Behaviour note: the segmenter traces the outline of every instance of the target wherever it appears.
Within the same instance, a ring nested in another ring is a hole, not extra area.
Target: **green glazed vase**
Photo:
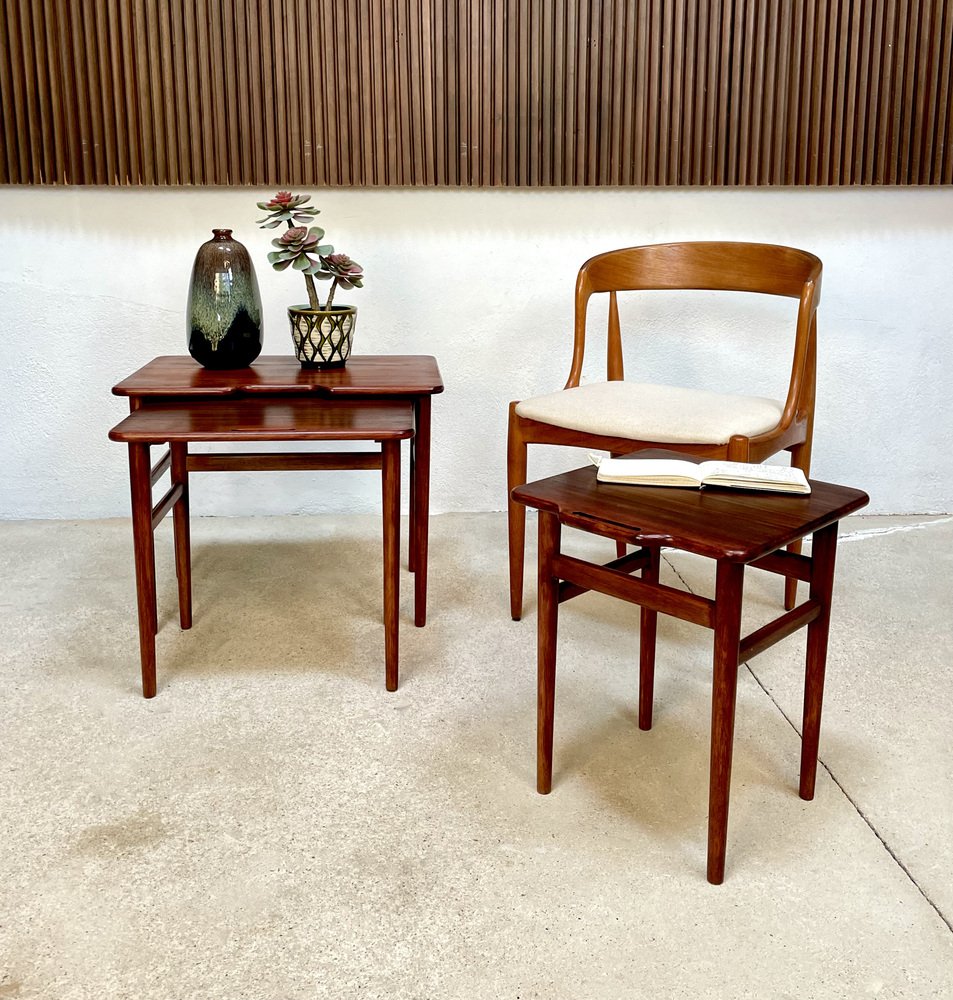
[[[212,369],[234,369],[248,366],[260,355],[263,345],[261,300],[254,268],[246,248],[233,238],[230,229],[213,229],[213,237],[199,248],[193,267],[188,296],[187,321],[188,350],[192,357],[204,367]]]

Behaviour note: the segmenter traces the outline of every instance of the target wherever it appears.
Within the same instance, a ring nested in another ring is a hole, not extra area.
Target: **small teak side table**
[[[383,507],[383,555],[386,688],[396,691],[398,678],[400,440],[410,439],[410,528],[409,567],[415,578],[415,625],[426,624],[430,459],[431,396],[444,390],[435,358],[428,356],[356,356],[337,369],[304,369],[291,357],[261,357],[251,367],[222,371],[204,369],[187,356],[158,357],[113,388],[114,394],[129,397],[130,415],[110,431],[110,439],[128,444],[129,453],[143,695],[152,698],[156,692],[155,640],[157,624],[153,529],[173,510],[180,621],[183,630],[192,626],[189,517],[189,472],[372,469],[381,470]],[[309,441],[377,442],[379,451],[189,454],[189,442]],[[152,487],[168,470],[172,486],[153,507]],[[153,467],[149,448],[168,443],[168,450]]]
[[[803,627],[808,628],[799,793],[807,801],[814,796],[838,525],[840,519],[866,505],[869,498],[860,490],[814,481],[810,496],[706,488],[701,490],[598,483],[592,466],[515,488],[512,499],[539,510],[537,789],[543,795],[551,791],[558,605],[591,589],[641,606],[638,726],[650,730],[652,721],[657,614],[661,612],[714,630],[707,880],[719,885],[724,879],[729,793],[738,666]],[[742,586],[746,565],[809,583],[809,599],[745,637],[741,636]],[[714,559],[716,566],[715,598],[711,600],[659,583],[660,550],[664,545]],[[602,566],[561,553],[561,529],[564,525],[640,547]],[[782,551],[790,542],[814,534],[811,557]],[[639,452],[638,456],[686,459],[684,455],[655,450]]]

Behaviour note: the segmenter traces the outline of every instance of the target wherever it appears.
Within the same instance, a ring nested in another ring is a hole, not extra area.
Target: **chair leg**
[[[507,457],[508,519],[510,597],[511,616],[514,621],[520,620],[522,612],[526,511],[525,505],[514,502],[511,497],[513,489],[526,483],[527,474],[527,446],[519,427],[519,419],[515,412],[516,403],[510,404]]]
[[[726,461],[746,462],[750,461],[750,442],[748,437],[741,435],[735,435],[730,437],[727,448],[726,455]]]
[[[796,467],[802,470],[807,477],[810,473],[811,451],[811,441],[807,441],[790,449],[792,467]],[[797,602],[797,580],[793,578],[786,578],[785,583],[784,610],[792,610]],[[802,540],[800,539],[788,545],[787,550],[792,553],[799,554],[802,548]]]

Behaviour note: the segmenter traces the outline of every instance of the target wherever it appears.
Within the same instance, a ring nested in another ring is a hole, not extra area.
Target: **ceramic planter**
[[[303,367],[331,368],[344,366],[351,351],[356,320],[357,307],[342,305],[326,309],[313,310],[306,306],[293,306],[288,309],[289,320],[297,359]]]

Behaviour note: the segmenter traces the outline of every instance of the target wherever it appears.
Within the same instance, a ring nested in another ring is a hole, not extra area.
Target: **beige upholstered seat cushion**
[[[710,391],[621,381],[585,385],[521,401],[515,409],[520,416],[558,426],[594,434],[655,442],[724,444],[735,434],[751,436],[770,430],[778,424],[783,409],[782,404],[769,398],[715,393]]]

